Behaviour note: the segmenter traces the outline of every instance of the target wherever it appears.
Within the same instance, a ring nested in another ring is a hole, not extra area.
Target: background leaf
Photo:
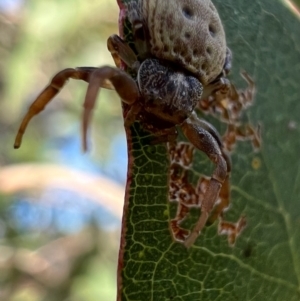
[[[236,221],[243,212],[247,217],[248,225],[233,248],[229,247],[226,238],[217,234],[217,223],[204,229],[194,246],[187,250],[180,244],[172,241],[168,223],[174,215],[174,207],[169,205],[167,196],[168,162],[166,145],[154,146],[147,146],[148,137],[137,124],[128,131],[130,161],[130,176],[127,188],[123,221],[122,245],[119,266],[119,285],[118,300],[255,300],[300,300],[300,235],[298,230],[300,225],[300,165],[299,160],[300,138],[300,124],[299,120],[300,104],[300,31],[299,20],[279,1],[258,0],[254,1],[219,1],[214,1],[224,23],[228,44],[233,52],[234,60],[230,78],[237,87],[245,87],[245,83],[240,76],[240,71],[244,70],[255,79],[257,93],[254,106],[246,113],[251,123],[261,123],[263,145],[259,153],[254,153],[250,143],[239,144],[232,156],[233,165],[232,180],[232,205],[225,218]],[[216,120],[211,120],[221,131],[223,127]],[[203,172],[194,166],[194,172]],[[195,209],[194,216],[199,213]]]

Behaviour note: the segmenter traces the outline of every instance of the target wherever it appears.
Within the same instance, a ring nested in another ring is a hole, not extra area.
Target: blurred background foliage
[[[33,119],[25,135],[21,149],[16,152],[13,148],[13,141],[22,117],[30,104],[55,73],[67,67],[113,65],[113,61],[106,47],[106,40],[109,35],[118,32],[118,9],[116,0],[0,0],[0,301],[99,300],[103,301],[116,300],[116,275],[120,225],[127,166],[126,146],[120,102],[116,94],[112,91],[102,90],[94,116],[90,138],[90,152],[82,155],[80,136],[80,118],[87,83],[71,80],[43,113]]]
[[[30,104],[55,73],[67,67],[114,65],[106,46],[107,36],[118,32],[118,7],[115,0],[22,0],[0,0],[0,226],[0,301],[73,300],[116,300],[116,274],[120,226],[127,167],[126,143],[119,99],[113,91],[102,90],[94,117],[90,137],[90,152],[82,155],[80,136],[80,120],[87,83],[71,80],[45,111],[32,121],[24,138],[22,147],[17,151],[13,149],[14,137],[22,117]]]

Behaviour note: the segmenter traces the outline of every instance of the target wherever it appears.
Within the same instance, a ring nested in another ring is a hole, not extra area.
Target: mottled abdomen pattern
[[[149,30],[150,40],[151,52],[155,57],[168,60],[177,63],[192,73],[205,85],[214,80],[221,72],[225,61],[226,51],[226,44],[225,35],[222,24],[217,11],[215,7],[210,0],[141,0],[143,19]]]

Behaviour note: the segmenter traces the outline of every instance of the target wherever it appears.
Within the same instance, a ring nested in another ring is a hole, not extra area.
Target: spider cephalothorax
[[[137,2],[129,2],[127,9],[127,19],[132,28],[133,36],[133,48],[118,36],[114,35],[108,38],[108,48],[112,55],[118,68],[107,66],[98,68],[88,67],[81,67],[74,69],[65,69],[54,76],[51,82],[37,98],[31,106],[20,127],[15,144],[16,149],[20,146],[22,137],[28,123],[32,117],[40,112],[45,106],[60,90],[69,78],[85,80],[89,84],[84,105],[83,128],[83,146],[86,150],[86,134],[91,112],[94,106],[100,87],[107,88],[114,88],[129,109],[125,117],[125,126],[130,126],[134,121],[139,120],[143,126],[157,136],[157,142],[164,141],[173,142],[177,135],[176,126],[180,127],[187,138],[196,148],[204,152],[216,166],[206,188],[201,205],[201,215],[194,229],[184,242],[187,247],[191,246],[204,226],[217,199],[223,183],[229,175],[229,160],[223,150],[220,138],[214,127],[203,120],[199,119],[194,111],[200,99],[219,89],[227,89],[228,81],[224,78],[231,66],[231,54],[226,45],[224,30],[217,12],[210,0],[166,0],[162,1],[154,0],[142,0]],[[137,75],[133,78],[119,68],[122,66]]]

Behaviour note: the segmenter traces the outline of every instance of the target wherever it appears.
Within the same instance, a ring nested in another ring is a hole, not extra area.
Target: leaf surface
[[[226,237],[217,234],[217,222],[204,229],[194,245],[189,249],[173,241],[169,228],[169,220],[174,217],[176,206],[168,201],[169,158],[166,145],[149,145],[149,135],[136,123],[127,132],[129,151],[129,169],[124,212],[118,278],[119,276],[118,299],[124,301],[158,300],[189,301],[193,300],[252,301],[270,300],[274,301],[291,300],[300,300],[300,136],[300,22],[281,2],[265,0],[245,1],[214,1],[225,27],[228,45],[233,53],[233,68],[229,79],[239,88],[245,87],[245,83],[239,72],[244,69],[255,81],[257,92],[254,105],[247,111],[246,116],[253,124],[261,123],[263,145],[259,153],[254,153],[249,142],[239,143],[232,156],[233,167],[231,180],[232,184],[231,208],[226,213],[226,219],[236,221],[242,213],[247,216],[247,227],[238,239],[234,247],[228,245]],[[211,166],[200,153],[196,155],[197,162],[193,166],[192,175],[196,176],[204,172],[204,165]],[[120,25],[126,39],[130,41],[130,29],[126,22]],[[223,127],[221,123],[212,119],[208,119],[222,132]],[[199,211],[193,210],[194,220],[199,215]],[[125,12],[120,1],[121,13]]]

